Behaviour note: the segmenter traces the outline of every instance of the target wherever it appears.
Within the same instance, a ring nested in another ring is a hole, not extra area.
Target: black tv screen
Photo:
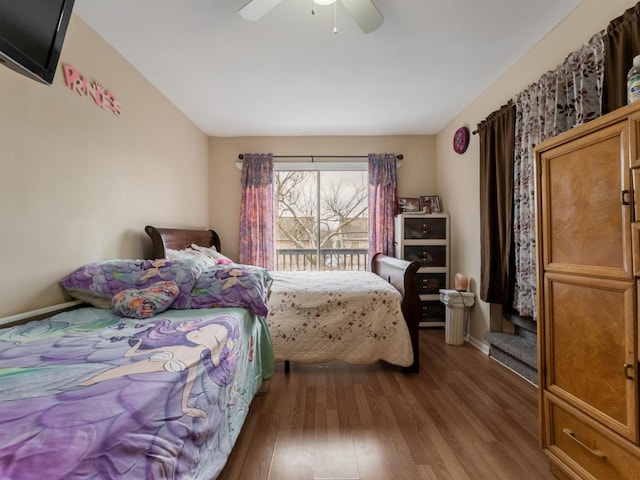
[[[46,84],[50,85],[53,81],[64,39],[74,4],[74,0],[0,0],[0,63],[22,74]]]

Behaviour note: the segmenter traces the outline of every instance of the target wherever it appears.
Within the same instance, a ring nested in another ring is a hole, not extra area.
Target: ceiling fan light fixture
[[[341,0],[341,4],[358,25],[363,33],[369,33],[378,29],[384,21],[384,18],[373,2],[373,0]],[[242,17],[248,20],[257,20],[267,13],[283,0],[248,0],[246,4],[240,8],[239,12]],[[334,5],[334,33],[336,30],[335,25],[336,23],[335,18],[337,14],[337,7],[336,0],[311,0],[311,15],[315,14],[314,4],[325,6],[330,5]]]

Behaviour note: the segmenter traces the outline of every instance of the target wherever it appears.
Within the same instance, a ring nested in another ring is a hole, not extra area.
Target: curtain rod
[[[273,155],[273,158],[303,158],[308,157],[312,161],[317,158],[368,158],[368,155]],[[403,154],[399,154],[395,156],[397,160],[403,160]],[[245,156],[242,154],[238,154],[238,159],[242,160]]]

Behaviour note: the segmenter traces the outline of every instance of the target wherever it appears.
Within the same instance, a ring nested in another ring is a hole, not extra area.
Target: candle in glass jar
[[[468,290],[469,280],[467,276],[465,274],[461,273],[456,273],[455,278],[455,289],[458,291],[466,291]]]

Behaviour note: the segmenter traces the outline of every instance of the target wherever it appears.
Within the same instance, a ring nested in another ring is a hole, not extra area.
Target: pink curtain
[[[273,184],[273,154],[243,154],[241,211],[240,216],[240,230],[239,263],[260,266],[272,270],[274,266],[274,241]]]
[[[369,269],[371,260],[376,253],[394,256],[394,218],[398,209],[397,177],[396,154],[368,154],[368,170],[369,192],[368,204],[369,234]]]

